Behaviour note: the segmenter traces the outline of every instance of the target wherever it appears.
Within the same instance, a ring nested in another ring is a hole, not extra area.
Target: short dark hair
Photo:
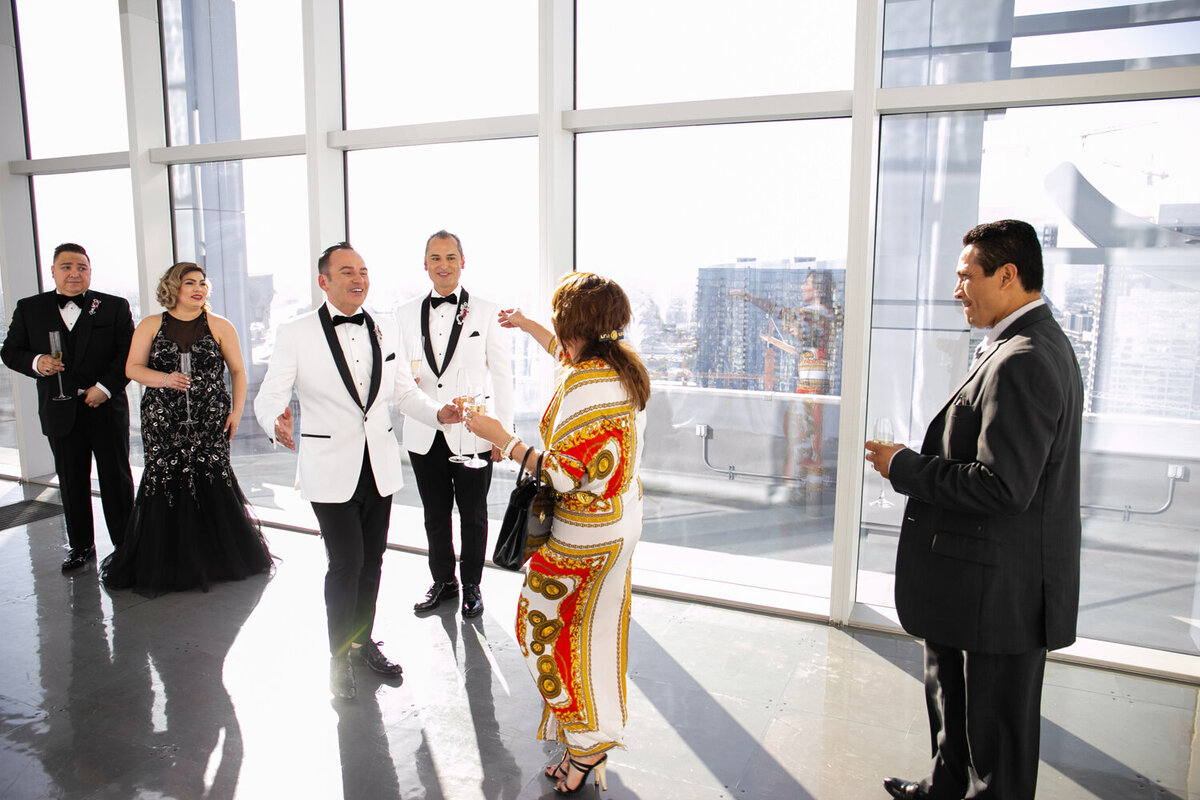
[[[1044,274],[1043,258],[1040,238],[1031,224],[1019,220],[1008,219],[977,225],[965,234],[962,241],[964,246],[974,245],[976,261],[988,277],[1007,262],[1016,266],[1020,282],[1025,291],[1042,291]]]
[[[347,241],[342,241],[326,248],[319,257],[317,263],[318,273],[329,278],[331,255],[335,252],[341,250],[354,250],[353,246]]]
[[[460,240],[458,236],[443,229],[434,233],[427,239],[426,248],[427,252],[430,243],[435,239],[454,239],[461,259],[465,258]]]
[[[59,255],[64,252],[67,252],[80,254],[87,258],[90,265],[90,257],[82,246],[76,243],[70,242],[66,242],[57,246],[54,251],[53,261],[56,261]]]

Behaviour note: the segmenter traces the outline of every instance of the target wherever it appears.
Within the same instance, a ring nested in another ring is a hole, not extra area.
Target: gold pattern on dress
[[[537,684],[540,691],[547,700],[557,697],[562,692],[562,685],[555,660],[552,656],[544,655],[537,659],[536,665],[539,673]]]
[[[536,654],[541,655],[548,645],[552,645],[559,635],[563,627],[563,622],[559,619],[550,620],[542,613],[538,611],[532,611],[528,616],[533,641],[529,648]]]
[[[525,632],[527,628],[528,600],[523,596],[519,598],[516,620],[516,639],[523,655],[527,658],[530,654],[526,643]]]
[[[567,594],[567,587],[562,582],[538,572],[530,570],[527,577],[526,582],[530,589],[544,596],[554,602]]]

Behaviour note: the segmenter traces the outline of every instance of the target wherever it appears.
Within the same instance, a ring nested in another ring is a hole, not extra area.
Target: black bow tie
[[[431,297],[430,306],[434,310],[443,303],[449,303],[457,305],[458,301],[456,293],[452,293],[444,297],[435,296]]]
[[[364,321],[364,312],[360,312],[351,316],[334,315],[332,318],[332,322],[335,327],[340,324],[347,323],[358,325],[362,325]]]
[[[57,303],[60,309],[64,307],[68,303],[74,303],[78,306],[83,302],[83,295],[71,296],[67,296],[60,293],[56,293],[56,297]]]

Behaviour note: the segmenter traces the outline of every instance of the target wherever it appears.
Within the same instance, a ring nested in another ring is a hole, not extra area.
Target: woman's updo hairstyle
[[[650,391],[648,372],[634,350],[622,341],[632,315],[629,298],[615,281],[590,272],[572,272],[563,278],[554,292],[551,303],[553,328],[561,346],[570,340],[582,343],[576,362],[594,359],[603,360],[618,373],[620,380],[638,409],[645,409]]]

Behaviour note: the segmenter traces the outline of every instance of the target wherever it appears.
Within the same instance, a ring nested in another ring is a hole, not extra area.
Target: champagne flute
[[[873,431],[873,440],[881,445],[894,445],[894,435],[892,423],[889,418],[883,417],[875,420]],[[887,480],[881,477],[881,488],[878,497],[870,502],[871,506],[885,509],[895,506],[893,502],[887,499],[885,495]]]
[[[471,385],[468,389],[468,402],[466,408],[468,418],[475,413],[486,413],[486,408],[483,387],[479,385]],[[470,459],[463,464],[467,467],[475,469],[486,467],[489,462],[478,455],[479,444],[478,436],[472,432],[473,447]]]
[[[179,370],[184,376],[190,380],[192,373],[192,361],[190,352],[181,352]],[[190,384],[184,389],[186,409],[186,418],[183,423],[187,425],[195,424],[190,412]]]
[[[416,379],[421,365],[424,359],[424,338],[422,337],[419,344],[413,344],[409,355],[412,375]]]
[[[465,383],[465,378],[462,368],[455,371],[454,384],[455,395],[453,401],[465,414],[468,398],[462,395],[462,388]],[[453,463],[464,464],[471,460],[467,455],[452,454],[448,460]],[[466,426],[460,422],[458,425],[458,450],[463,450],[463,432]]]
[[[50,357],[61,361],[63,354],[63,346],[62,333],[59,331],[49,331]],[[71,399],[64,392],[61,372],[57,373],[59,390],[58,395],[51,399],[59,401]]]

